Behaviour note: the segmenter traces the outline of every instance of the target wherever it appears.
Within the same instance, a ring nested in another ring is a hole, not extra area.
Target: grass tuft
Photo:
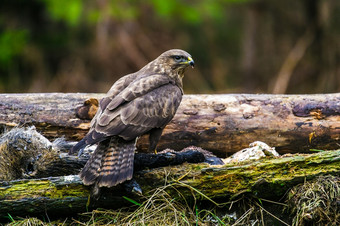
[[[326,176],[321,176],[312,181],[296,186],[292,188],[289,194],[288,203],[288,207],[294,216],[293,221],[293,226],[297,226],[309,224],[326,225],[327,223],[331,223],[335,225],[340,225],[340,177],[331,176],[330,174]]]

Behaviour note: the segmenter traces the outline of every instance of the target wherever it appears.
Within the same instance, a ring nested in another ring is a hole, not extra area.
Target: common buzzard
[[[154,151],[164,128],[173,118],[182,99],[183,91],[182,79],[184,75],[185,69],[189,66],[194,66],[194,62],[190,54],[182,50],[176,49],[167,51],[135,73],[129,74],[116,81],[106,95],[100,102],[99,108],[95,116],[91,122],[91,127],[87,135],[70,150],[70,154],[75,152],[88,145],[98,143],[98,146],[80,173],[80,175],[85,185],[90,185],[96,183],[100,187],[111,187],[123,182],[132,179],[134,154],[138,137],[144,134],[149,134],[149,151]]]

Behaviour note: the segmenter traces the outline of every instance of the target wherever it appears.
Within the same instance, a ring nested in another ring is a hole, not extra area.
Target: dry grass
[[[196,189],[181,183],[168,185],[158,188],[142,203],[136,209],[102,210],[95,210],[89,213],[82,214],[81,220],[74,220],[73,223],[83,225],[108,225],[112,224],[119,225],[235,225],[269,225],[265,223],[269,218],[273,222],[279,222],[283,225],[289,225],[275,216],[275,213],[271,213],[262,206],[262,202],[266,202],[272,205],[278,205],[282,210],[285,204],[273,202],[268,200],[261,200],[248,194],[241,195],[238,199],[231,202],[223,203],[218,203],[206,196]],[[175,187],[184,186],[193,193],[190,200],[186,200]],[[174,199],[172,195],[174,191],[178,193],[177,197],[183,197],[180,199]],[[196,199],[200,196],[200,200]]]
[[[98,209],[91,212],[81,214],[75,219],[70,219],[63,221],[47,223],[34,218],[29,218],[21,220],[14,220],[8,225],[28,225],[32,226],[41,225],[231,225],[235,226],[240,225],[290,225],[293,217],[293,225],[304,225],[309,223],[321,225],[339,225],[339,217],[340,217],[338,204],[340,200],[339,177],[325,176],[318,179],[312,182],[307,182],[302,185],[297,186],[290,191],[288,205],[263,199],[257,198],[250,194],[242,194],[238,196],[238,199],[227,203],[218,203],[206,196],[196,189],[179,182],[174,184],[168,185],[155,189],[151,194],[146,197],[144,202],[140,203],[130,200],[135,206],[128,208],[123,208],[116,210],[108,210]],[[192,195],[188,201],[175,189],[179,186],[185,186]],[[283,210],[291,210],[294,215],[287,219],[289,214]],[[173,199],[174,196],[182,198]],[[177,192],[175,196],[173,192]]]
[[[224,225],[223,220],[220,219],[215,215],[207,210],[198,211],[195,204],[191,206],[184,198],[181,200],[175,200],[170,194],[168,190],[177,191],[173,185],[168,185],[156,189],[147,199],[134,210],[129,209],[109,210],[95,210],[90,213],[81,214],[83,218],[88,216],[89,220],[82,222],[77,220],[75,223],[83,225],[106,225],[110,224],[123,225],[193,225],[206,225],[206,219],[209,219],[215,222],[219,222]]]
[[[321,176],[314,180],[310,182],[306,182],[291,189],[289,196],[288,202],[289,208],[294,215],[293,221],[293,225],[296,226],[305,225],[310,223],[320,225],[340,225],[340,181],[340,177],[328,175],[329,176]]]
[[[35,218],[28,218],[24,219],[15,221],[13,220],[10,224],[9,222],[8,226],[42,226],[46,225],[46,223],[39,219]]]

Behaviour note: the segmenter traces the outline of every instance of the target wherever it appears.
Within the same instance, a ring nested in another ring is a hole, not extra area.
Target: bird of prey
[[[91,127],[87,135],[70,150],[70,155],[88,145],[98,143],[98,146],[80,173],[80,175],[85,185],[89,185],[94,184],[99,187],[111,187],[128,180],[132,179],[134,155],[137,138],[144,134],[149,134],[149,151],[154,151],[164,128],[173,118],[182,99],[183,91],[182,79],[184,75],[185,69],[189,66],[194,66],[194,61],[189,53],[179,49],[174,49],[167,51],[135,73],[129,74],[116,81],[106,95],[100,102],[98,110],[91,122]]]

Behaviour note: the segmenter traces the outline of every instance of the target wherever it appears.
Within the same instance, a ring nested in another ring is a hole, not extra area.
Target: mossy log
[[[169,148],[176,150],[180,150],[188,146],[193,145],[209,150],[222,157],[247,147],[253,141],[260,140],[275,148],[280,153],[307,152],[311,149],[339,149],[340,133],[340,93],[334,94],[304,95],[263,95],[241,94],[211,95],[185,95],[181,104],[173,120],[165,129],[158,146],[158,150]],[[23,125],[33,125],[48,138],[55,138],[64,136],[69,140],[79,140],[88,132],[90,119],[96,111],[98,99],[102,98],[104,94],[56,93],[44,93],[40,94],[0,94],[0,127]],[[142,136],[137,145],[139,151],[147,149],[148,143],[146,138]]]
[[[303,154],[277,158],[265,158],[260,160],[216,166],[211,166],[207,164],[186,164],[140,171],[133,176],[141,187],[145,195],[152,193],[154,189],[168,184],[167,192],[172,193],[174,198],[178,197],[180,192],[182,198],[192,199],[194,195],[198,199],[204,199],[202,193],[211,198],[219,198],[228,199],[241,193],[248,192],[255,194],[258,198],[276,199],[280,198],[293,186],[320,175],[334,174],[339,176],[340,170],[340,149],[335,151],[328,151],[311,154]],[[131,205],[123,196],[127,196],[138,202],[142,202],[145,197],[139,196],[127,195],[121,186],[103,190],[101,198],[88,204],[90,193],[90,187],[84,186],[78,176],[62,176],[39,179],[25,179],[0,183],[0,216],[5,217],[9,215],[16,216],[41,215],[45,216],[62,215],[69,215],[80,212],[84,212],[91,208],[101,207],[114,208]]]

